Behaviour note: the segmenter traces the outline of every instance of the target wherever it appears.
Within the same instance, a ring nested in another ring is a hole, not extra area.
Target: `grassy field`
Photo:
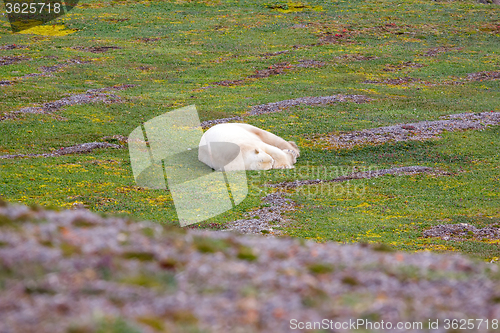
[[[12,83],[0,86],[0,110],[2,114],[91,90],[129,83],[136,86],[113,92],[122,98],[116,103],[98,103],[67,106],[48,114],[20,114],[0,122],[0,154],[46,153],[75,144],[102,140],[102,136],[127,135],[144,121],[180,107],[195,104],[202,121],[241,115],[255,105],[307,96],[358,94],[372,98],[367,104],[349,102],[318,106],[299,106],[276,113],[247,117],[244,121],[298,143],[302,152],[294,171],[249,172],[250,193],[241,205],[207,222],[223,223],[241,218],[262,204],[260,197],[272,191],[265,183],[299,179],[316,179],[318,170],[328,169],[326,180],[358,168],[385,168],[416,165],[428,166],[449,173],[445,175],[384,176],[379,178],[350,181],[335,187],[331,184],[313,185],[287,191],[299,207],[288,215],[292,224],[281,228],[285,234],[319,241],[356,242],[379,242],[404,250],[460,251],[491,261],[500,258],[499,241],[471,239],[458,242],[422,237],[422,231],[434,225],[466,222],[478,227],[500,224],[500,129],[444,133],[439,140],[392,143],[343,149],[326,149],[317,140],[332,132],[351,131],[420,120],[437,120],[441,116],[458,113],[500,111],[500,86],[498,80],[467,80],[469,73],[500,70],[500,7],[467,1],[321,1],[298,3],[256,1],[182,1],[82,0],[75,9],[48,25],[13,35],[5,16],[0,23],[0,57],[10,57],[12,64],[0,66],[0,80]],[[0,194],[10,202],[68,208],[80,203],[93,211],[177,224],[170,192],[136,187],[127,150],[105,149],[88,154],[0,160]],[[283,73],[260,78],[246,77],[285,62]],[[406,84],[362,83],[407,77],[416,79]],[[64,64],[50,75],[23,77],[60,64]],[[300,68],[301,60],[321,61],[322,66]],[[213,82],[244,80],[231,85]],[[1,45],[24,46],[2,50]]]

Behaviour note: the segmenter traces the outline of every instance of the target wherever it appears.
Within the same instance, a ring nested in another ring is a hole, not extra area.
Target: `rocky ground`
[[[420,141],[439,137],[439,135],[445,131],[456,131],[473,129],[480,130],[487,128],[488,126],[500,124],[500,112],[491,112],[454,114],[442,117],[441,120],[399,124],[394,125],[338,134],[332,134],[325,138],[329,143],[332,148],[350,148],[357,145],[374,144],[380,144],[388,142],[393,142],[415,140]]]
[[[223,118],[221,119],[209,120],[201,122],[200,125],[203,129],[207,129],[218,124],[226,123],[230,122],[234,122],[243,121],[243,118],[238,116],[236,116],[234,117]]]
[[[116,91],[125,89],[135,86],[133,85],[118,85],[112,87],[97,89],[90,89],[82,94],[75,94],[52,102],[44,103],[40,106],[21,108],[23,109],[3,113],[0,117],[0,121],[8,119],[12,119],[21,114],[52,114],[65,106],[72,105],[85,104],[98,102],[111,103],[116,103],[122,99],[117,95],[108,93],[110,91]],[[53,66],[54,71],[61,66]],[[50,70],[45,69],[45,72],[49,72],[53,70]]]
[[[36,154],[28,154],[6,155],[0,155],[0,159],[9,159],[25,157],[52,157],[78,153],[88,153],[96,149],[110,148],[121,149],[125,146],[110,143],[106,142],[91,142],[89,143],[85,143],[72,146],[68,147],[62,147],[58,150],[56,150],[50,153]]]
[[[275,184],[269,184],[266,186],[283,189],[295,188],[299,186],[319,184],[333,182],[342,182],[357,179],[367,179],[380,177],[386,175],[411,175],[421,173],[432,173],[437,175],[441,174],[442,175],[447,173],[432,168],[423,166],[409,166],[407,167],[403,167],[386,169],[357,172],[331,179],[298,180],[294,181],[277,183]]]
[[[355,245],[321,244],[297,239],[242,235],[225,231],[213,232],[166,227],[152,222],[136,222],[120,218],[104,218],[85,210],[54,211],[2,203],[0,209],[0,332],[51,332],[112,332],[102,326],[115,320],[115,332],[292,332],[290,321],[294,319],[303,322],[327,319],[337,323],[360,318],[374,322],[418,321],[423,323],[423,329],[403,330],[407,332],[425,331],[429,319],[440,319],[440,327],[432,332],[446,332],[443,319],[489,319],[489,330],[484,324],[477,332],[496,331],[491,325],[494,319],[500,319],[500,271],[498,265],[474,261],[461,255],[438,255],[427,252],[417,253],[392,252],[384,246]]]
[[[335,103],[350,101],[357,103],[364,103],[370,100],[369,98],[363,95],[347,95],[339,94],[337,95],[328,96],[310,97],[304,97],[276,102],[253,106],[251,110],[248,114],[251,115],[257,115],[269,113],[278,112],[284,109],[300,105],[317,105]]]
[[[263,234],[271,236],[276,235],[280,235],[280,231],[273,228],[282,226],[289,221],[281,215],[285,212],[293,211],[296,205],[292,200],[285,198],[280,193],[271,193],[262,199],[265,205],[263,208],[247,213],[247,219],[243,219],[231,222],[226,225],[225,226],[224,230],[237,232],[241,234]]]
[[[460,241],[473,238],[481,240],[500,240],[500,224],[489,226],[482,228],[477,228],[471,224],[465,223],[459,223],[457,224],[450,224],[438,225],[424,231],[424,236],[429,237],[438,237],[444,240],[453,240]]]

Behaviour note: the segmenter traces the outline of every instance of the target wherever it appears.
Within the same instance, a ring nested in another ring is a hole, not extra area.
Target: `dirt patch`
[[[221,119],[209,120],[201,122],[200,126],[204,129],[207,129],[215,125],[225,123],[239,121],[243,121],[243,118],[239,116],[234,116],[236,117],[223,118]]]
[[[232,59],[238,58],[240,56],[237,54],[228,54],[224,57],[219,57],[216,59],[208,61],[211,63],[222,63],[228,61]]]
[[[108,148],[112,148],[119,149],[124,148],[124,146],[115,144],[111,144],[106,142],[92,142],[90,143],[85,143],[72,146],[68,147],[61,148],[50,153],[38,154],[26,154],[8,155],[4,155],[0,156],[0,159],[29,158],[27,157],[53,157],[65,155],[70,154],[83,153],[87,153],[91,152],[96,149]]]
[[[104,21],[114,23],[126,22],[127,21],[131,19],[129,18],[103,18],[105,19],[101,19]]]
[[[72,49],[89,52],[94,53],[105,53],[111,50],[120,49],[121,49],[121,47],[113,46],[101,46],[87,47],[79,46],[70,47],[72,48]]]
[[[73,58],[68,60],[68,63],[77,64],[87,64],[92,62],[89,60],[83,60],[82,58],[78,57],[77,58]]]
[[[38,69],[45,73],[50,73],[58,71],[61,68],[67,66],[66,64],[57,64],[59,65],[47,66],[43,66]]]
[[[244,234],[253,234],[276,235],[280,234],[279,230],[274,230],[273,227],[280,227],[289,221],[281,215],[286,211],[293,211],[297,205],[292,200],[283,198],[281,194],[277,193],[272,193],[263,198],[262,197],[263,202],[269,205],[269,206],[250,212],[246,214],[250,219],[244,219],[231,222],[225,225],[226,227],[225,231],[232,231]]]
[[[500,225],[497,224],[492,226],[488,226],[480,229],[470,224],[466,223],[460,223],[458,224],[447,224],[434,226],[431,228],[423,232],[423,237],[437,237],[447,241],[449,240],[456,241],[461,241],[474,239],[479,240],[500,240]]]
[[[362,82],[362,83],[371,84],[379,84],[398,85],[403,85],[416,82],[421,82],[421,80],[416,78],[406,77],[402,77],[404,78],[387,79],[383,81],[367,80]]]
[[[253,106],[250,112],[249,112],[243,116],[251,116],[275,112],[279,112],[287,108],[288,108],[300,105],[317,105],[334,103],[351,101],[357,103],[364,103],[369,101],[370,99],[363,95],[345,95],[339,94],[339,95],[312,97],[305,97],[277,102]],[[235,116],[233,117],[225,118],[205,121],[200,124],[203,129],[207,129],[217,124],[242,121],[245,119],[240,116]]]
[[[395,65],[391,64],[386,64],[385,67],[381,70],[389,72],[399,71],[408,68],[420,68],[424,66],[423,64],[411,62],[412,61],[407,61],[409,62],[404,62],[400,64]]]
[[[105,88],[87,90],[86,93],[73,95],[59,100],[42,104],[40,107],[28,107],[18,110],[5,113],[0,117],[0,121],[14,118],[19,114],[51,114],[66,106],[99,102],[110,103],[118,103],[121,99],[119,96],[104,92],[108,91],[121,90],[135,86],[133,85],[119,85],[116,86]]]
[[[284,51],[279,51],[270,53],[266,53],[262,55],[261,56],[261,57],[266,58],[272,57],[283,54],[290,52],[289,50],[282,50]]]
[[[14,64],[19,62],[24,61],[30,60],[30,58],[23,56],[2,56],[4,57],[0,57],[0,66],[4,66]]]
[[[382,25],[364,28],[359,29],[359,33],[367,33],[378,36],[388,34],[386,33],[397,35],[415,35],[417,28],[410,25],[391,23],[387,23]]]
[[[11,85],[14,83],[12,81],[2,80],[4,81],[0,81],[0,86],[4,86]]]
[[[19,78],[20,79],[24,79],[33,77],[46,76],[52,76],[51,74],[41,73],[29,73],[31,74],[27,74]]]
[[[445,131],[459,131],[473,129],[484,129],[492,125],[500,125],[500,112],[484,112],[482,113],[465,113],[443,116],[442,120],[432,121],[425,121],[414,123],[407,123],[352,132],[330,135],[324,139],[330,144],[330,148],[351,148],[357,145],[376,144],[382,144],[388,142],[393,142],[415,140],[421,141],[439,137],[440,134]]]
[[[6,44],[4,45],[0,45],[0,50],[5,50],[22,49],[27,48],[29,47],[25,45],[11,44]]]
[[[61,63],[51,66],[41,66],[39,69],[40,73],[33,73],[27,74],[21,77],[17,77],[16,80],[29,78],[34,77],[38,77],[42,76],[45,77],[52,76],[51,72],[52,73],[57,72],[59,69],[67,67],[73,64],[86,64],[91,62],[92,61],[83,60],[80,58],[72,58],[74,59],[70,59],[65,62]],[[43,58],[52,59],[57,59],[57,57],[47,56]]]
[[[65,62],[61,63],[51,66],[42,66],[38,69],[43,73],[40,74],[44,74],[57,72],[59,69],[67,67],[74,64],[87,64],[91,62],[92,61],[83,60],[79,58],[73,58],[75,59],[70,59]],[[34,73],[28,75],[35,76],[39,76],[35,74],[39,74],[41,73]]]
[[[476,2],[483,4],[493,4],[500,5],[500,0],[479,0]]]
[[[468,74],[466,78],[459,79],[459,81],[444,81],[436,83],[427,82],[420,79],[409,77],[404,77],[392,79],[387,79],[382,81],[370,80],[363,81],[362,83],[373,84],[403,85],[414,83],[422,83],[427,86],[446,85],[462,85],[469,81],[477,81],[500,80],[500,71],[485,71],[483,72],[472,73]],[[384,71],[392,71],[394,70],[385,68]],[[392,66],[391,64],[386,66]]]
[[[156,70],[156,67],[152,66],[149,66],[143,65],[135,68],[141,71],[149,71]]]
[[[150,37],[148,38],[141,38],[137,40],[140,42],[148,43],[158,41],[162,39],[161,37]]]
[[[118,102],[121,98],[119,96],[112,94],[92,93],[86,92],[88,93],[73,95],[53,102],[45,103],[40,107],[29,107],[23,108],[19,110],[10,112],[3,115],[5,116],[0,117],[0,121],[7,119],[15,118],[15,115],[22,114],[50,114],[60,109],[65,106],[69,106],[73,105],[95,103],[95,102],[114,103]]]
[[[302,60],[299,60],[299,64],[298,64],[293,67],[306,68],[316,68],[325,66],[326,64],[325,62],[321,61],[306,59]]]
[[[294,29],[299,29],[306,28],[309,26],[306,24],[295,24],[289,28]]]
[[[258,70],[255,71],[255,74],[248,76],[248,78],[266,78],[270,76],[278,75],[286,71],[287,70],[292,68],[292,66],[287,62],[281,62],[283,63],[278,63],[270,66],[266,69]]]
[[[300,186],[336,182],[341,182],[358,179],[367,179],[380,177],[386,175],[410,175],[422,173],[437,173],[433,168],[421,166],[410,166],[408,167],[403,167],[386,169],[378,170],[372,170],[365,172],[357,172],[347,175],[327,180],[318,179],[312,180],[298,180],[290,182],[283,182],[275,184],[267,184],[266,186],[274,188],[286,189],[295,188]],[[439,174],[443,174],[442,172]]]
[[[268,68],[255,71],[255,74],[250,75],[243,79],[235,80],[225,80],[216,82],[212,82],[211,84],[221,86],[227,86],[240,85],[245,83],[250,79],[260,79],[285,73],[294,68],[317,68],[326,65],[326,63],[321,61],[307,59],[298,60],[298,64],[292,64],[288,62],[284,62],[271,65]],[[204,89],[213,88],[213,86],[207,86],[198,89]],[[283,53],[284,51],[280,52]]]
[[[103,141],[105,141],[109,143],[113,143],[117,142],[122,144],[126,144],[128,141],[128,137],[121,135],[114,135],[112,136],[105,136],[100,139]]]
[[[48,56],[42,56],[41,59],[48,59],[52,60],[59,59],[59,58],[58,56],[50,55]]]
[[[362,95],[347,95],[340,94],[336,95],[328,96],[308,97],[304,97],[276,102],[264,104],[253,106],[251,110],[247,115],[257,115],[269,113],[282,111],[284,109],[300,105],[317,105],[334,103],[345,102],[351,101],[357,103],[364,103],[370,101],[369,97]]]
[[[386,23],[386,24],[374,27],[376,28],[384,31],[393,32],[398,29],[400,29],[410,27],[407,25],[398,25],[395,23]]]
[[[442,53],[443,53],[455,50],[458,51],[462,49],[463,48],[456,48],[439,46],[439,47],[430,48],[422,54],[422,56],[433,57],[434,57]]]
[[[500,78],[500,71],[485,71],[481,72],[471,73],[468,74],[466,79],[470,81],[480,81],[495,80],[499,80]]]
[[[119,91],[131,88],[138,86],[134,84],[120,84],[114,86],[102,88],[95,89],[91,89],[87,90],[87,93],[96,93],[114,91]]]
[[[484,32],[493,33],[491,34],[496,34],[500,33],[500,21],[495,22],[487,23],[482,24],[480,28],[478,29]],[[499,3],[500,5],[500,0],[497,0]]]

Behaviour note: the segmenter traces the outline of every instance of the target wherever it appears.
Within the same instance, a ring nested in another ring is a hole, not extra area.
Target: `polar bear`
[[[295,143],[291,141],[287,141],[267,131],[263,130],[251,125],[238,123],[228,123],[215,125],[204,133],[199,145],[198,159],[207,165],[216,170],[232,171],[237,170],[262,170],[292,168],[297,158],[301,155],[299,149]],[[224,143],[236,144],[240,148],[236,152]],[[235,163],[226,163],[234,159]]]

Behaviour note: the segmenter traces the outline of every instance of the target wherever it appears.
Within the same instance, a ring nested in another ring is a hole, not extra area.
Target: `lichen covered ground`
[[[500,269],[498,265],[475,261],[460,255],[394,252],[386,246],[362,244],[352,245],[324,244],[296,239],[241,235],[225,232],[203,231],[161,226],[157,223],[116,218],[105,218],[85,210],[48,211],[41,208],[0,203],[0,332],[20,333],[31,332],[47,333],[172,332],[290,332],[295,322],[347,322],[360,319],[372,322],[391,322],[395,327],[383,332],[427,332],[429,320],[441,322],[440,326],[431,332],[447,332],[445,320],[477,318],[486,321],[476,332],[497,332],[500,315]],[[412,330],[396,329],[397,322],[411,322]],[[336,329],[340,332],[353,332],[348,329]],[[360,325],[359,332],[367,331]]]

